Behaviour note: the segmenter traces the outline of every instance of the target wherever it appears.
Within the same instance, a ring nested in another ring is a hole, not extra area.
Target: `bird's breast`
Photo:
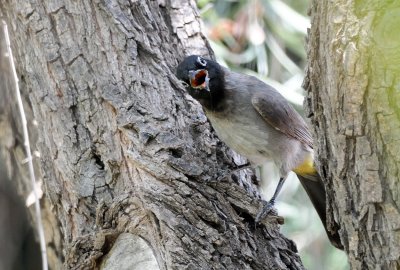
[[[241,155],[245,156],[253,165],[260,165],[272,160],[274,147],[271,144],[271,132],[265,122],[259,120],[259,116],[250,112],[239,111],[241,112],[232,112],[218,113],[209,112],[207,115],[213,127],[220,139],[226,143],[231,148]]]

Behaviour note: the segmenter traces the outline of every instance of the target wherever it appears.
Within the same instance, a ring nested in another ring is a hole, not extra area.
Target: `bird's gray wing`
[[[256,110],[263,118],[263,119],[273,127],[290,137],[300,141],[311,148],[313,147],[312,137],[304,120],[288,102],[285,98],[278,93],[275,89],[271,88],[268,91],[258,92],[254,94],[251,101],[253,106]]]

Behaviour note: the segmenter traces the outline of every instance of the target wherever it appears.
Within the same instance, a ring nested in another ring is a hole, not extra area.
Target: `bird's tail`
[[[342,245],[338,231],[340,227],[339,224],[335,223],[331,226],[328,227],[326,213],[326,194],[324,185],[319,174],[315,172],[311,175],[306,174],[302,175],[298,174],[297,175],[302,185],[309,197],[321,220],[323,224],[328,237],[331,243],[337,248],[343,250],[343,245]]]

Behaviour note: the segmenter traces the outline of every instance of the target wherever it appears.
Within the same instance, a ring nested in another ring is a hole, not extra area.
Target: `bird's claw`
[[[269,214],[272,212],[274,212],[274,207],[275,201],[273,200],[269,200],[271,201],[263,201],[263,205],[261,210],[258,213],[255,219],[255,222],[258,223],[262,220]]]

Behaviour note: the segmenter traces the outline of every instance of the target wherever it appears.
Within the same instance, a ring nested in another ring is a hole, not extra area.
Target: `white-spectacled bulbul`
[[[202,105],[208,118],[220,139],[238,153],[246,157],[253,166],[260,166],[272,160],[279,169],[280,179],[274,194],[269,202],[264,202],[264,206],[255,219],[257,223],[266,216],[272,208],[284,182],[291,170],[296,173],[311,200],[321,219],[332,244],[338,248],[343,248],[337,231],[339,226],[335,224],[335,228],[327,228],[326,219],[326,198],[325,189],[320,177],[314,166],[313,147],[312,137],[304,120],[282,95],[272,87],[252,76],[233,72],[221,66],[216,62],[196,55],[192,55],[185,58],[177,67],[177,77],[184,82],[189,93],[193,97]]]

